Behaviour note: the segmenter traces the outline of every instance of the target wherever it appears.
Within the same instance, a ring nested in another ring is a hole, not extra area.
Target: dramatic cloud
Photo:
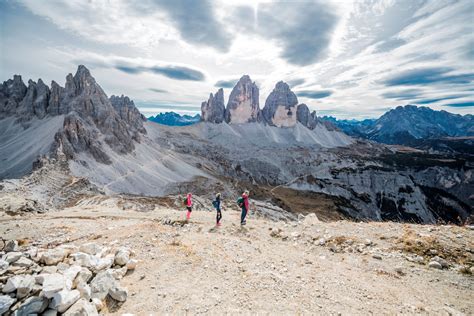
[[[468,84],[474,80],[474,74],[462,74],[458,75],[448,74],[454,70],[451,68],[442,67],[440,68],[424,68],[409,70],[403,72],[393,76],[383,82],[387,86],[410,85],[423,85],[435,83],[462,84]]]
[[[436,98],[428,99],[424,99],[418,100],[413,103],[417,104],[430,104],[435,103],[440,101],[456,99],[461,98],[466,96],[464,95],[454,95],[452,96],[448,96]]]
[[[382,94],[383,97],[386,98],[400,100],[411,100],[417,98],[422,95],[422,91],[421,90],[413,89],[407,89],[409,90],[404,90],[392,92],[387,92]]]
[[[231,42],[231,35],[227,32],[222,24],[218,22],[214,13],[214,9],[210,1],[206,0],[172,0],[155,0],[154,3],[160,8],[165,9],[173,24],[179,31],[182,38],[188,42],[194,44],[211,46],[221,51],[225,52],[229,49]]]
[[[233,88],[235,86],[239,79],[231,79],[229,80],[221,80],[217,81],[214,85],[215,87],[226,88]]]
[[[300,91],[296,92],[297,96],[302,97],[304,97],[312,99],[319,99],[329,97],[333,92],[329,90],[322,90],[320,91]]]
[[[456,103],[448,104],[444,104],[444,106],[453,107],[474,107],[474,101],[469,101],[465,102]]]
[[[335,27],[338,20],[336,15],[331,6],[325,3],[307,1],[299,2],[281,1],[283,2],[263,3],[258,5],[257,26],[257,32],[266,38],[274,39],[280,47],[282,47],[281,57],[291,64],[302,66],[311,64],[323,57],[324,54],[329,45],[331,38],[331,34]]]
[[[304,79],[293,79],[295,80],[290,80],[287,82],[290,87],[293,88],[300,85],[304,84],[307,81]]]

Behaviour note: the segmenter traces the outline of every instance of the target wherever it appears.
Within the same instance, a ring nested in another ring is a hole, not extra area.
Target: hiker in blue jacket
[[[219,193],[217,193],[214,202],[213,200],[213,205],[217,212],[216,219],[216,226],[221,226],[221,222],[220,222],[222,218],[221,205],[221,194]]]

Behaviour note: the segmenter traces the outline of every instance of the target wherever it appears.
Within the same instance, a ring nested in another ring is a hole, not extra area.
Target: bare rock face
[[[311,130],[315,128],[318,122],[316,114],[316,110],[310,113],[310,111],[307,105],[303,103],[304,104],[299,104],[297,107],[296,113],[297,121],[299,122]]]
[[[291,91],[289,86],[285,82],[281,81],[276,84],[274,89],[267,98],[262,113],[262,117],[263,121],[270,125],[280,127],[290,127],[295,125],[297,117],[296,112],[296,106],[298,103],[297,96]]]
[[[140,143],[140,134],[146,134],[146,130],[143,126],[143,124],[146,120],[145,116],[139,112],[134,103],[129,97],[123,95],[119,96],[121,97],[112,95],[110,98],[110,102],[122,120],[123,120],[131,127],[131,131],[133,135],[134,140]]]
[[[0,118],[9,115],[13,114],[16,112],[20,102],[22,101],[25,96],[27,92],[27,88],[25,84],[24,84],[20,75],[14,75],[13,79],[10,79],[4,82],[0,87]]]
[[[238,82],[231,92],[225,113],[225,121],[228,123],[234,123],[236,124],[252,122],[257,122],[260,110],[259,107],[259,90],[254,81],[253,83],[248,75],[244,75]]]
[[[224,114],[225,116],[224,93],[221,87],[214,96],[211,92],[208,101],[202,102],[201,107],[201,120],[214,123],[221,123],[225,120]]]

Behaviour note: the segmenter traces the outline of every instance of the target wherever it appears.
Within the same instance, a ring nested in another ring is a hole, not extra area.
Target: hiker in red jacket
[[[245,225],[246,224],[246,220],[245,219],[249,209],[249,202],[248,200],[249,192],[247,189],[242,195],[243,202],[242,205],[241,221],[241,225]]]
[[[189,221],[191,215],[192,209],[192,194],[190,193],[188,193],[186,199],[185,198],[185,203],[187,210],[186,220]]]

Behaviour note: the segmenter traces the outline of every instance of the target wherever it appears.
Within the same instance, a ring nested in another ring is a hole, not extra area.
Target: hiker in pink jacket
[[[249,210],[249,202],[248,200],[249,192],[247,189],[242,195],[243,202],[241,208],[242,206],[241,219],[241,225],[246,225],[246,219],[245,219]]]
[[[189,220],[191,215],[192,209],[192,194],[190,193],[188,193],[186,199],[185,198],[185,203],[187,210],[186,220]]]

